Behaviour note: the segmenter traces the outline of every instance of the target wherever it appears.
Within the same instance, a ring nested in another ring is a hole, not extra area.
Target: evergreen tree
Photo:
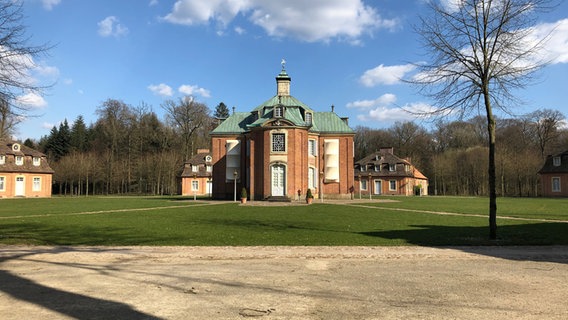
[[[230,116],[229,111],[229,110],[226,105],[222,102],[216,106],[213,116],[218,119],[225,119],[229,117]]]
[[[79,115],[72,125],[70,135],[70,149],[73,151],[84,152],[88,151],[89,145],[89,132],[82,115]]]

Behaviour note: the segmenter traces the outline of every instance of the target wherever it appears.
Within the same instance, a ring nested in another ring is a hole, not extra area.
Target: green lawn
[[[238,205],[231,202],[213,205],[201,205],[186,198],[174,197],[121,197],[55,198],[48,199],[5,199],[0,201],[0,244],[62,245],[193,245],[197,246],[304,245],[354,245],[377,246],[410,245],[442,246],[451,245],[568,245],[568,199],[544,199],[500,198],[498,202],[498,215],[534,219],[544,219],[553,221],[498,219],[498,241],[489,241],[487,210],[488,202],[486,198],[434,197],[395,197],[396,202],[353,202],[367,207],[315,203],[311,206],[273,207]],[[431,214],[422,211],[439,211],[466,214],[482,214],[482,217]],[[420,210],[405,211],[399,209]]]

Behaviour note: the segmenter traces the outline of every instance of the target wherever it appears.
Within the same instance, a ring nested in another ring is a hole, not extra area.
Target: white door
[[[375,180],[374,182],[375,186],[374,190],[374,194],[381,194],[382,190],[382,181],[380,180]]]
[[[16,176],[15,191],[15,196],[25,196],[25,186],[24,177],[20,176],[18,176],[17,178]]]
[[[285,187],[285,167],[282,165],[275,165],[273,166],[272,167],[272,188],[271,192],[272,196],[283,196],[285,195],[284,191]]]
[[[209,195],[211,195],[212,191],[212,181],[207,181],[206,186],[206,193]]]

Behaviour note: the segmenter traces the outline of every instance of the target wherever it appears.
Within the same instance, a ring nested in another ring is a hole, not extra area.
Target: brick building
[[[315,197],[348,198],[354,182],[353,167],[353,140],[354,132],[348,125],[347,118],[340,118],[332,108],[331,112],[316,112],[290,94],[291,79],[283,66],[276,78],[277,89],[275,95],[249,112],[235,112],[212,131],[213,198],[233,199],[235,191],[240,192],[241,188],[246,187],[250,200],[264,200],[284,198],[293,199],[298,197],[298,189],[303,197],[309,187]]]
[[[544,164],[539,173],[541,181],[542,195],[546,197],[568,197],[568,151],[565,152],[548,156]]]
[[[381,148],[380,150],[363,158],[355,163],[355,194],[368,196],[373,195],[428,195],[428,179],[417,169],[412,164],[409,159],[402,159],[395,155],[393,148]]]
[[[212,190],[212,158],[209,149],[198,149],[197,154],[185,162],[181,176],[181,194],[184,196],[192,195],[199,196],[211,196]]]
[[[0,198],[27,197],[51,197],[52,191],[52,176],[54,172],[49,165],[45,154],[15,142],[11,141],[0,141]]]

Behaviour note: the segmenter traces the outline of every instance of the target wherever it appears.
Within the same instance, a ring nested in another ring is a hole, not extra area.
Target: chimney
[[[334,112],[334,107],[335,109],[334,105],[331,105],[331,112]]]

